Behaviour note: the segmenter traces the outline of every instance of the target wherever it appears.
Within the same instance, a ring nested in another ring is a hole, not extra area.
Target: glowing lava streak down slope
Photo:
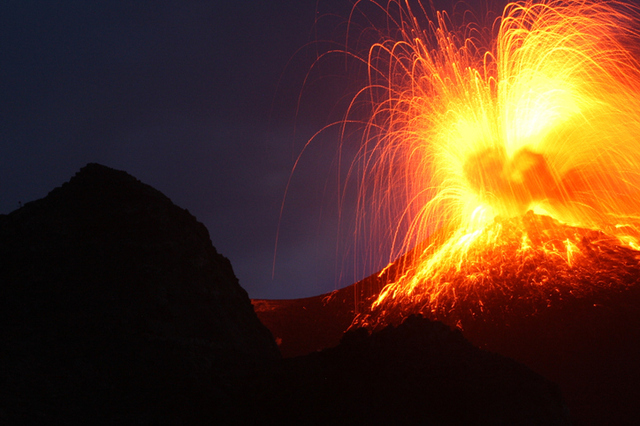
[[[607,249],[624,251],[626,258],[635,259],[637,214],[640,210],[640,67],[631,49],[640,46],[636,25],[637,9],[624,4],[587,1],[509,3],[491,30],[467,24],[455,32],[446,14],[440,13],[422,29],[409,2],[390,2],[385,10],[400,38],[383,40],[368,50],[369,86],[354,99],[353,109],[366,97],[373,109],[354,170],[359,175],[361,218],[374,214],[393,242],[391,258],[414,249],[402,274],[384,289],[369,314],[356,319],[356,324],[377,325],[393,310],[431,313],[452,311],[461,299],[470,300],[482,311],[483,300],[490,297],[496,280],[489,273],[504,256],[563,262],[565,272],[572,273],[573,261],[590,250],[604,250],[598,237],[584,235],[591,230],[614,237],[615,244],[605,237]],[[526,279],[542,297],[551,290],[540,289],[553,278],[536,266]],[[546,222],[528,211],[554,218]],[[569,226],[560,231],[545,227]],[[421,16],[428,16],[420,5]]]

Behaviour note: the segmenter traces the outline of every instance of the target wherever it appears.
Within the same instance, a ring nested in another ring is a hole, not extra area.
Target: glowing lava
[[[509,4],[490,29],[467,23],[455,31],[447,15],[439,11],[431,21],[425,9],[408,1],[392,1],[384,8],[389,24],[387,37],[368,50],[369,85],[353,100],[353,112],[361,102],[373,106],[354,173],[360,177],[360,220],[373,217],[380,226],[377,236],[393,241],[390,260],[409,251],[403,272],[384,289],[370,311],[357,318],[355,324],[376,326],[392,320],[395,315],[419,312],[440,316],[456,311],[458,320],[483,313],[488,301],[496,298],[527,314],[564,297],[577,297],[597,288],[623,287],[632,284],[630,268],[638,271],[637,215],[640,211],[640,66],[632,49],[640,46],[637,9],[623,3],[591,1],[548,1]],[[614,262],[615,268],[602,266],[604,257]]]

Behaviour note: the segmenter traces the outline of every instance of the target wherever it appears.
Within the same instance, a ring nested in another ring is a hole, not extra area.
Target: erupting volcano
[[[353,99],[349,114],[356,115],[367,104],[370,117],[352,173],[358,176],[360,230],[375,239],[392,242],[389,261],[403,255],[400,267],[369,309],[354,319],[354,325],[375,328],[398,321],[412,313],[421,313],[465,328],[465,321],[481,318],[496,320],[510,312],[526,316],[566,300],[584,298],[597,293],[624,291],[640,278],[639,226],[640,222],[640,67],[635,50],[640,46],[637,9],[625,3],[572,0],[510,3],[491,27],[465,23],[456,30],[446,12],[429,12],[406,1],[392,1],[384,8],[388,24],[382,40],[371,46],[366,57],[370,84]]]

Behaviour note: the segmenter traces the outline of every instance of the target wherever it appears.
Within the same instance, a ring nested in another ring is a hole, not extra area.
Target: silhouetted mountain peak
[[[66,183],[50,192],[47,196],[0,218],[0,302],[1,348],[8,366],[24,372],[19,389],[28,390],[28,394],[15,389],[15,398],[29,400],[39,392],[54,406],[56,396],[65,393],[92,394],[96,398],[113,398],[115,388],[119,402],[140,392],[172,394],[166,390],[179,383],[191,382],[191,388],[197,388],[205,378],[249,369],[280,358],[271,334],[258,320],[246,292],[240,286],[229,261],[212,247],[207,229],[187,211],[175,205],[163,194],[126,173],[96,164],[88,164]],[[75,367],[79,363],[91,364],[91,375]],[[96,381],[91,385],[77,385],[87,380]]]

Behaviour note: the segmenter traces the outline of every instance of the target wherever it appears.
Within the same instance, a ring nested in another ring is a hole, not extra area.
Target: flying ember
[[[579,297],[599,289],[622,288],[632,284],[634,273],[639,272],[640,174],[640,65],[636,59],[640,42],[637,8],[624,3],[577,0],[510,3],[491,27],[467,23],[455,28],[446,12],[429,12],[416,2],[396,0],[383,7],[388,27],[381,39],[367,50],[368,84],[353,100],[350,115],[362,104],[369,104],[369,118],[353,173],[358,175],[360,221],[374,221],[376,236],[392,242],[390,261],[403,254],[401,271],[393,275],[369,311],[361,314],[353,324],[377,327],[409,313],[451,317],[463,325],[465,316],[478,316],[498,305],[502,311],[519,309],[526,315],[564,298]]]

